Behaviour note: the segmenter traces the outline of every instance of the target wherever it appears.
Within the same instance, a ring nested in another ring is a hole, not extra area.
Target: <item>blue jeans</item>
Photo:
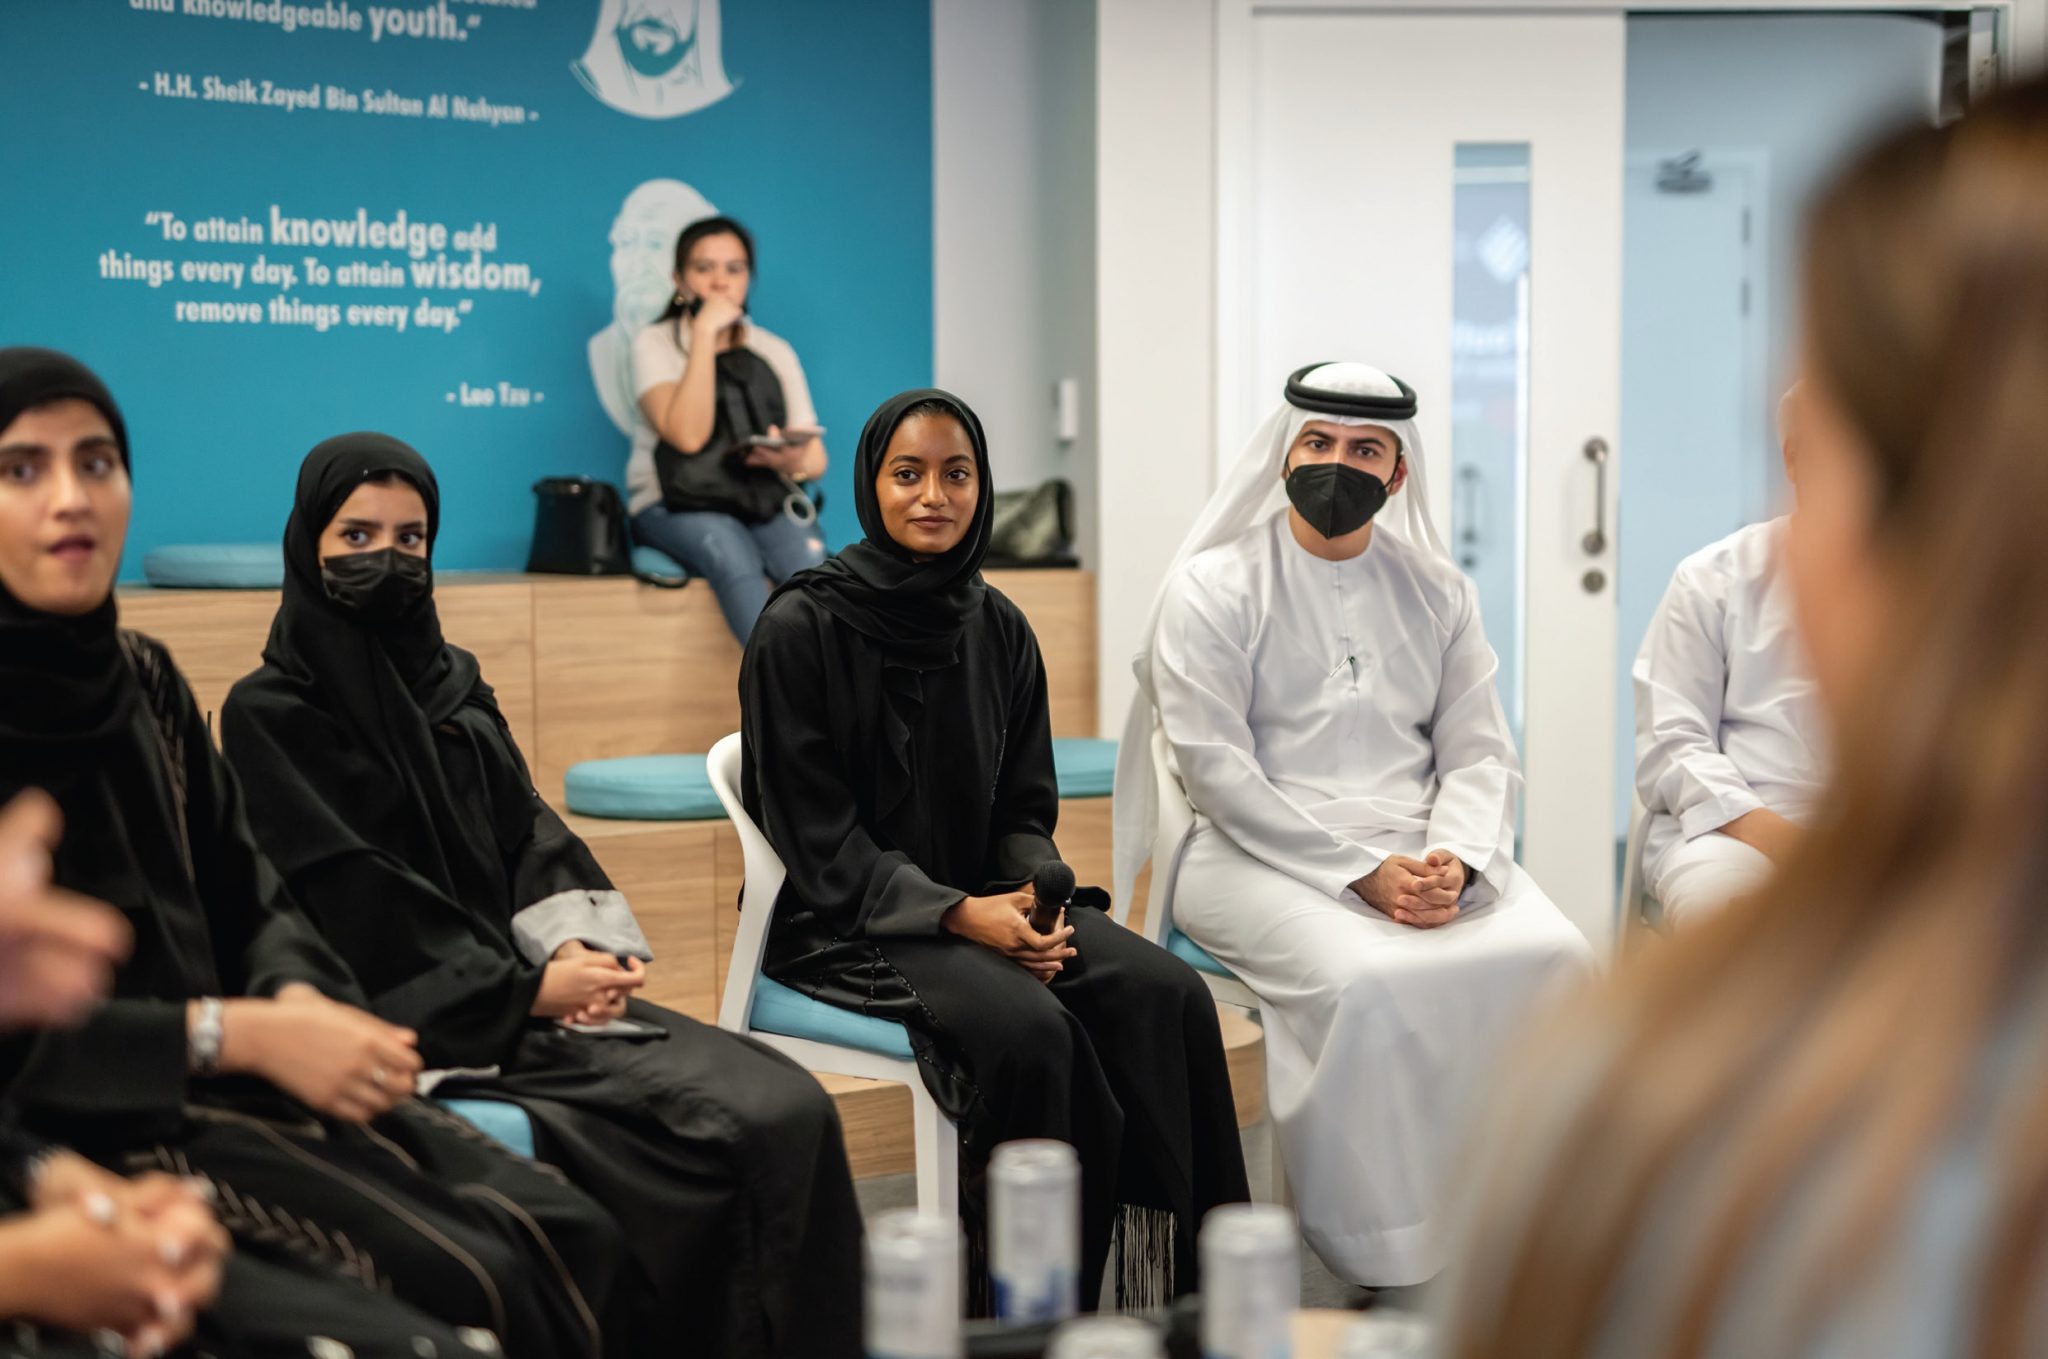
[[[674,512],[655,504],[633,517],[636,540],[667,554],[710,583],[729,628],[743,646],[748,639],[752,626],[768,599],[772,588],[797,572],[822,563],[826,556],[818,524],[799,524],[780,513],[764,524],[751,525],[723,512]]]

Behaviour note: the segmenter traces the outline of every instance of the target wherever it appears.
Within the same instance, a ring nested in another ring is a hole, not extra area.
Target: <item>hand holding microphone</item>
[[[1076,879],[1072,868],[1059,860],[1043,863],[1033,874],[1032,885],[1035,901],[1030,914],[1030,923],[1033,930],[1042,935],[1049,935],[1058,924],[1060,915],[1072,902],[1076,886]]]
[[[1074,874],[1066,864],[1054,862],[1042,866],[1034,875],[1031,888],[989,897],[968,897],[955,904],[942,919],[943,928],[1007,956],[1048,984],[1063,969],[1063,962],[1078,952],[1069,945],[1075,929],[1062,923],[1063,912],[1074,893]]]

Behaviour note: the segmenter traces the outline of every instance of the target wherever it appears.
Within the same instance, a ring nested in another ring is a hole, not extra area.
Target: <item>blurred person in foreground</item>
[[[1567,1013],[1507,1081],[1484,1154],[1464,1166],[1471,1214],[1444,1303],[1446,1356],[2015,1356],[2048,1352],[2048,910],[2048,387],[2048,84],[2034,82],[1996,96],[1947,129],[1901,129],[1860,153],[1817,198],[1805,231],[1801,499],[1785,549],[1795,606],[1832,740],[1835,764],[1812,826],[1770,881]]]
[[[154,1355],[190,1336],[197,1309],[212,1301],[218,1289],[229,1240],[193,1186],[162,1173],[127,1180],[21,1130],[0,1099],[0,1317],[14,1324],[0,1353],[56,1356],[118,1349],[132,1356]],[[50,883],[51,852],[61,832],[61,816],[50,797],[30,789],[0,805],[0,1028],[14,1037],[1,1061],[10,1074],[22,1038],[16,1026],[73,1025],[103,998],[132,941],[128,923],[114,908],[64,891]]]

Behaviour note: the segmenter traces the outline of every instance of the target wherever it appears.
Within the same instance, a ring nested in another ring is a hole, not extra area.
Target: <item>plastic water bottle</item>
[[[1229,1204],[1214,1209],[1206,1216],[1199,1239],[1203,1284],[1201,1346],[1204,1359],[1289,1359],[1293,1351],[1293,1317],[1300,1305],[1301,1287],[1298,1228],[1292,1212],[1273,1204]]]
[[[867,1232],[865,1351],[870,1359],[962,1359],[963,1248],[958,1220],[924,1215],[911,1209],[884,1213]]]
[[[1080,1239],[1079,1203],[1080,1167],[1074,1148],[1056,1140],[1022,1140],[998,1145],[990,1160],[990,1267],[996,1319],[1021,1324],[1059,1322],[1075,1315],[1077,1310]]]
[[[1431,1330],[1428,1322],[1411,1314],[1377,1310],[1372,1314],[1355,1321],[1341,1337],[1336,1359],[1416,1359],[1428,1352]]]
[[[1164,1359],[1165,1351],[1161,1334],[1153,1325],[1132,1317],[1104,1316],[1068,1321],[1056,1331],[1047,1351],[1046,1359]]]

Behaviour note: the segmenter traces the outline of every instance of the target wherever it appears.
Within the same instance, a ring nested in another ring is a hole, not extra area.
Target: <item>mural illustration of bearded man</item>
[[[611,270],[614,286],[613,321],[587,343],[591,373],[601,404],[617,428],[630,439],[639,418],[631,370],[631,347],[635,335],[659,316],[675,292],[674,247],[685,225],[717,214],[716,208],[693,187],[675,179],[649,179],[628,193],[610,230]]]
[[[724,98],[733,88],[721,62],[719,0],[601,0],[597,22],[587,51],[570,69],[594,96],[616,111],[646,119],[666,119],[688,114]]]

